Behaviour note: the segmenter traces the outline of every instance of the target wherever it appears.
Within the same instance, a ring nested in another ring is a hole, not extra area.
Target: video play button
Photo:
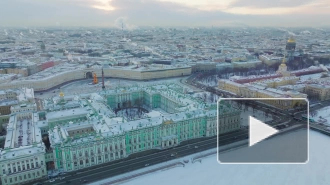
[[[309,145],[308,141],[309,125],[308,119],[304,119],[300,114],[303,110],[309,115],[309,105],[307,99],[298,99],[286,98],[280,99],[276,98],[272,99],[265,99],[259,98],[255,99],[249,98],[220,98],[218,102],[217,125],[217,133],[218,131],[217,142],[218,147],[217,155],[218,162],[222,164],[305,164],[308,160],[308,153]],[[301,105],[300,108],[295,108],[288,110],[281,106],[288,105],[297,104]],[[274,106],[280,104],[280,106]]]
[[[259,120],[251,116],[249,116],[249,145],[250,147],[271,136],[277,133],[278,131],[278,130],[271,127]]]

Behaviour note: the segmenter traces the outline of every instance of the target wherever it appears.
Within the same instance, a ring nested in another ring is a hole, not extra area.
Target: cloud
[[[120,17],[124,17],[126,18],[135,25],[142,26],[209,26],[216,19],[220,20],[225,19],[229,22],[232,18],[236,19],[236,15],[232,15],[227,13],[221,12],[207,12],[185,5],[177,3],[171,2],[167,2],[151,0],[113,0],[108,3],[114,7],[115,11],[105,11],[109,16]]]
[[[107,11],[111,11],[115,10],[115,7],[111,6],[112,5],[108,2],[111,2],[111,0],[94,0],[94,5],[92,5],[92,7],[98,9]]]
[[[142,26],[186,26],[190,27],[207,26],[236,26],[240,25],[259,26],[307,26],[312,25],[316,26],[320,25],[329,24],[325,15],[329,15],[330,13],[324,8],[326,4],[330,4],[325,0],[316,0],[320,3],[312,5],[319,8],[311,9],[306,5],[302,5],[303,9],[294,9],[294,11],[290,8],[273,7],[273,9],[261,8],[253,8],[243,7],[244,3],[237,1],[229,9],[221,11],[215,8],[215,10],[205,10],[194,6],[199,4],[199,0],[190,0],[194,2],[191,6],[187,0],[183,4],[178,0],[46,0],[9,0],[7,1],[0,1],[0,25],[7,26],[83,26],[114,27],[121,28],[121,21],[127,29],[132,29]],[[211,2],[217,2],[213,0],[201,5],[212,6]],[[257,6],[264,6],[262,7],[270,6],[270,4],[265,3]],[[323,15],[316,15],[315,12],[323,12]],[[294,3],[289,4],[285,6],[293,6]],[[266,15],[268,14],[279,14],[277,15]],[[284,0],[279,1],[285,4]],[[297,0],[293,0],[297,5]],[[256,2],[261,2],[261,0],[257,0]],[[250,14],[248,15],[239,15],[241,14]]]
[[[308,4],[315,1],[316,0],[236,0],[229,5],[230,8],[237,7],[244,7],[263,8],[281,8],[296,7]]]
[[[90,7],[91,5],[89,0],[46,0],[48,1],[40,0],[12,0],[8,1],[0,1],[0,24],[4,26],[56,26],[58,21],[62,26],[75,26],[94,25],[98,22],[98,18],[102,17],[102,13],[99,11]]]

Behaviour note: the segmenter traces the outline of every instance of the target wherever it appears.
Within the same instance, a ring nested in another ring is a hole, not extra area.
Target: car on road
[[[175,154],[171,154],[171,157],[175,157]]]
[[[55,179],[50,179],[49,182],[55,182]]]
[[[193,147],[196,149],[199,147],[197,146]]]
[[[149,164],[145,164],[145,167],[149,166]]]

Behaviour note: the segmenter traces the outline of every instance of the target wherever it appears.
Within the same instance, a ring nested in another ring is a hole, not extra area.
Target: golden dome
[[[64,97],[64,93],[62,92],[60,92],[59,96],[62,97]]]
[[[171,120],[167,120],[162,123],[164,124],[172,124],[174,122]]]
[[[291,38],[288,38],[290,39],[286,42],[291,43],[295,43],[296,42],[294,38],[293,40],[292,36]]]

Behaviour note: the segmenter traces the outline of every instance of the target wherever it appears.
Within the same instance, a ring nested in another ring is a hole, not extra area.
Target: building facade
[[[15,110],[10,116],[5,146],[1,151],[0,163],[2,184],[18,184],[27,183],[45,177],[54,170],[71,171],[82,169],[116,160],[125,158],[132,154],[152,149],[164,149],[176,146],[185,141],[196,138],[211,137],[217,135],[217,110],[215,104],[208,105],[201,101],[185,93],[183,88],[176,84],[157,84],[159,85],[122,87],[111,90],[91,94],[89,98],[85,99],[77,97],[67,100],[62,92],[59,98],[44,100],[43,104],[44,110],[40,112],[36,111],[34,102],[25,102],[26,106],[17,106]],[[219,133],[226,133],[240,128],[239,112],[227,105],[222,105],[228,112],[222,112],[219,118]],[[145,112],[141,115],[131,117],[124,114],[137,108],[142,108]],[[50,144],[48,149],[41,138],[48,136]]]
[[[32,88],[36,91],[41,91],[50,89],[58,85],[62,84],[66,82],[88,78],[88,73],[94,73],[98,76],[102,76],[102,68],[86,68],[80,69],[74,68],[71,70],[60,72],[52,73],[42,78],[29,78],[25,80],[16,80],[11,82],[0,84],[0,89],[10,89],[27,87],[28,88]],[[151,66],[146,68],[140,69],[135,69],[126,67],[120,67],[104,68],[104,77],[120,78],[138,80],[150,80],[155,79],[176,77],[190,75],[191,73],[191,67],[189,66],[174,67],[168,66]]]
[[[228,91],[242,97],[249,98],[303,98],[307,98],[306,94],[295,91],[285,91],[278,89],[267,87],[267,85],[272,86],[274,81],[270,83],[270,82],[264,84],[262,83],[263,82],[242,84],[231,81],[232,80],[221,79],[218,83],[218,88],[223,90]],[[297,106],[301,106],[303,102],[304,104],[307,102],[292,100],[293,101],[284,100],[280,100],[276,101],[272,100],[266,100],[262,102],[267,103],[272,106],[277,107],[281,109],[291,109]],[[294,78],[292,79],[290,78],[286,80],[285,79],[283,84],[290,83],[293,79],[293,81],[298,80]],[[276,83],[279,80],[275,80]]]
[[[330,86],[328,85],[311,84],[307,84],[305,88],[305,93],[311,96],[316,96],[319,100],[323,101],[325,100],[329,100],[330,98]]]

